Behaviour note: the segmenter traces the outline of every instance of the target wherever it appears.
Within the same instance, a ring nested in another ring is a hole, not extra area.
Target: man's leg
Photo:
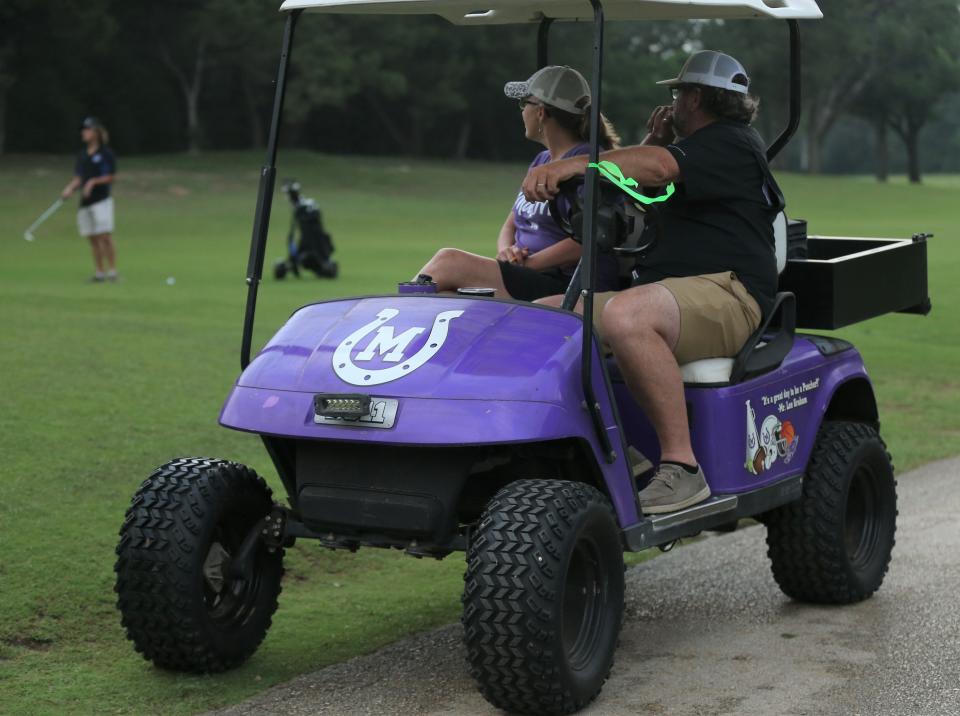
[[[698,503],[710,497],[710,490],[693,452],[690,438],[682,377],[673,351],[680,337],[681,313],[676,299],[669,289],[656,283],[630,289],[616,296],[607,303],[601,315],[601,333],[612,348],[631,394],[640,405],[657,433],[661,448],[661,463],[651,481],[638,495],[641,507],[645,514],[672,512]]]
[[[661,460],[696,466],[690,439],[683,383],[673,349],[680,336],[680,312],[676,301],[668,289],[658,284],[651,284],[626,290],[608,302],[601,317],[601,333],[612,348],[628,387],[657,432],[661,448]]]
[[[433,257],[418,273],[429,275],[437,283],[438,291],[449,291],[464,287],[479,287],[494,288],[496,297],[510,297],[503,283],[499,265],[496,260],[456,249],[444,248],[437,252]]]

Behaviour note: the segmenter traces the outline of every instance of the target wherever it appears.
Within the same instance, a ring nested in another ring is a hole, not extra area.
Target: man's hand
[[[90,179],[84,184],[82,192],[84,198],[89,199],[96,184],[94,179]]]
[[[672,106],[658,106],[653,111],[647,123],[647,129],[649,133],[646,143],[661,146],[666,146],[675,141],[675,130],[673,124],[673,110]]]
[[[521,190],[528,201],[545,201],[554,197],[558,192],[558,184],[571,177],[584,174],[588,160],[587,155],[580,155],[570,158],[548,163],[531,169],[524,181]]]
[[[503,262],[523,265],[529,254],[529,249],[519,247],[514,244],[502,249],[497,255],[497,260]]]

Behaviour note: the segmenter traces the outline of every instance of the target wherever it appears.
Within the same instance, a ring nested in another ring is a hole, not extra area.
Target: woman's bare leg
[[[498,262],[494,259],[451,248],[445,248],[438,251],[418,273],[431,276],[440,291],[449,291],[465,287],[477,287],[494,288],[496,297],[510,297],[503,283]]]

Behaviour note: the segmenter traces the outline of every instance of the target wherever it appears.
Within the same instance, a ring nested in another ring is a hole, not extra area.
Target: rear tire
[[[282,574],[282,548],[272,552],[261,542],[255,549],[252,573],[249,579],[230,577],[228,563],[248,533],[273,507],[270,488],[253,470],[236,463],[204,458],[180,458],[158,468],[138,489],[121,527],[115,567],[117,602],[127,634],[143,657],[166,669],[196,673],[219,672],[240,665],[257,649],[270,625],[276,608]]]
[[[879,588],[887,571],[893,547],[897,513],[894,471],[885,445],[876,430],[862,423],[825,422],[819,433],[804,479],[801,499],[764,515],[773,576],[784,593],[797,600],[825,604],[843,604],[857,602],[869,597]]]
[[[624,569],[619,529],[610,502],[595,488],[576,482],[545,480],[517,481],[500,490],[488,505],[468,548],[465,581],[463,622],[470,669],[484,697],[494,706],[518,714],[567,714],[579,710],[596,697],[611,670],[622,619],[624,600]]]

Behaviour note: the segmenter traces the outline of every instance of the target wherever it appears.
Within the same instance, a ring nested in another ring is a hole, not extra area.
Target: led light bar
[[[358,418],[368,415],[370,411],[371,399],[369,395],[357,394],[339,394],[321,393],[314,396],[315,415],[327,417]]]

